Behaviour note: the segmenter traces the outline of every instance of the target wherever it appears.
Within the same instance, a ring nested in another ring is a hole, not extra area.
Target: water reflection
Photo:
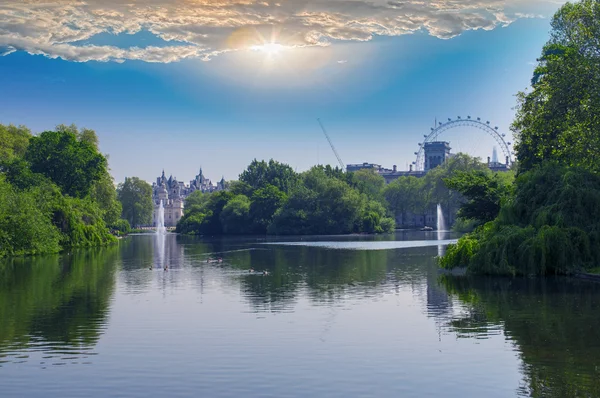
[[[39,359],[41,365],[52,364],[57,365],[80,361],[87,362],[106,324],[110,300],[115,284],[114,276],[115,262],[119,252],[117,247],[97,250],[79,250],[60,256],[49,256],[30,258],[17,258],[0,262],[0,346],[0,354],[3,358],[2,362],[22,362],[31,356]]]
[[[109,390],[96,389],[90,396],[106,396],[117,390],[127,396],[172,395],[174,390],[188,396],[202,387],[211,396],[249,395],[254,396],[325,396],[335,389],[342,396],[410,396],[600,396],[597,361],[600,356],[600,319],[596,316],[600,305],[599,285],[575,281],[440,278],[434,257],[446,247],[437,240],[437,232],[402,232],[394,236],[290,237],[279,243],[270,238],[196,238],[166,234],[161,241],[154,234],[125,238],[116,246],[99,250],[78,251],[60,256],[14,259],[0,264],[0,366],[18,376],[0,380],[0,391],[8,386],[20,393],[32,375],[14,363],[23,361],[41,367],[52,365],[92,364],[90,372],[76,367],[92,384],[100,374],[113,380]],[[153,383],[157,374],[165,375],[165,385]],[[75,384],[78,380],[64,376],[59,382]],[[287,387],[304,376],[296,391]],[[85,391],[64,389],[76,397]],[[137,372],[133,381],[120,375]],[[221,256],[222,263],[206,261]],[[260,378],[269,371],[276,377]],[[513,374],[515,383],[505,381]]]
[[[517,393],[522,396],[545,397],[600,397],[600,318],[598,314],[600,307],[599,285],[590,282],[560,278],[554,279],[501,279],[454,277],[443,277],[443,283],[450,292],[468,306],[466,314],[451,321],[450,327],[462,336],[472,338],[486,338],[491,334],[503,333],[517,345],[522,363],[523,382]]]

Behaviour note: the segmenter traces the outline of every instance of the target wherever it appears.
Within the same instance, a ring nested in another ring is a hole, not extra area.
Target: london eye
[[[430,133],[424,136],[425,140],[421,143],[419,143],[419,150],[414,153],[416,156],[416,160],[413,164],[416,171],[424,171],[424,148],[426,143],[435,142],[441,134],[451,129],[462,127],[468,127],[475,128],[488,134],[496,141],[500,149],[508,161],[509,166],[512,162],[511,142],[505,141],[505,134],[499,132],[498,127],[492,127],[489,121],[483,122],[480,117],[473,119],[469,115],[465,120],[459,116],[457,119],[448,118],[448,122],[440,122],[434,127],[432,127]]]

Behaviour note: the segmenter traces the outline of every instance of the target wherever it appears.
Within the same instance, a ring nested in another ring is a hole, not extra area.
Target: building
[[[487,159],[487,165],[489,169],[495,172],[504,172],[509,170],[509,164],[510,162],[508,156],[506,158],[504,163],[499,162],[498,160],[496,147],[494,147],[493,150],[493,154],[491,159],[491,161],[489,156]]]
[[[424,145],[424,171],[426,172],[434,168],[443,164],[450,156],[450,151],[451,149],[448,142],[442,141],[437,141],[433,142],[426,142]]]
[[[164,211],[164,223],[166,227],[172,227],[176,226],[178,221],[183,217],[185,198],[195,191],[199,191],[203,193],[208,193],[225,189],[226,185],[224,178],[215,185],[209,179],[205,178],[201,168],[198,175],[190,183],[188,187],[182,182],[171,176],[167,179],[163,170],[162,175],[156,179],[152,186],[153,190],[153,201],[154,205],[152,226],[157,226],[158,222],[158,210],[162,200]]]

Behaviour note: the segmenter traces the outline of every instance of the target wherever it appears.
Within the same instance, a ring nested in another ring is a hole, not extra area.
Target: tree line
[[[443,165],[431,171],[423,178],[401,177],[386,186],[384,178],[372,170],[361,170],[354,172],[345,172],[336,167],[318,165],[305,172],[297,173],[288,165],[273,160],[267,161],[254,160],[240,175],[238,181],[231,182],[228,190],[211,193],[194,192],[185,200],[185,213],[177,226],[177,232],[186,234],[209,235],[234,234],[265,234],[288,235],[368,233],[390,232],[396,227],[395,220],[398,215],[415,214],[423,215],[433,212],[439,202],[451,217],[463,201],[462,195],[444,185],[443,180],[460,172],[465,173],[476,170],[486,176],[494,174],[478,159],[459,153]]]
[[[472,273],[511,275],[531,275],[570,274],[595,269],[600,262],[600,0],[583,0],[576,3],[567,3],[553,16],[550,39],[544,47],[533,76],[530,91],[518,93],[518,106],[513,128],[516,133],[518,169],[516,183],[501,188],[491,180],[472,175],[455,176],[447,184],[463,194],[468,200],[459,213],[465,218],[475,219],[479,226],[475,231],[462,237],[456,245],[451,245],[440,262],[446,268],[465,267]]]

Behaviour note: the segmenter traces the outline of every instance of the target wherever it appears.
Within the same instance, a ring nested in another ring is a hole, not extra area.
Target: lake
[[[456,236],[431,232],[398,232],[394,235],[268,238],[192,238],[170,234],[161,238],[151,235],[129,236],[113,247],[72,251],[59,256],[8,259],[0,262],[0,396],[5,397],[181,397],[186,396],[225,397],[600,397],[600,284],[567,278],[529,279],[477,278],[441,276],[434,260]],[[223,261],[207,263],[207,259],[220,257]]]

